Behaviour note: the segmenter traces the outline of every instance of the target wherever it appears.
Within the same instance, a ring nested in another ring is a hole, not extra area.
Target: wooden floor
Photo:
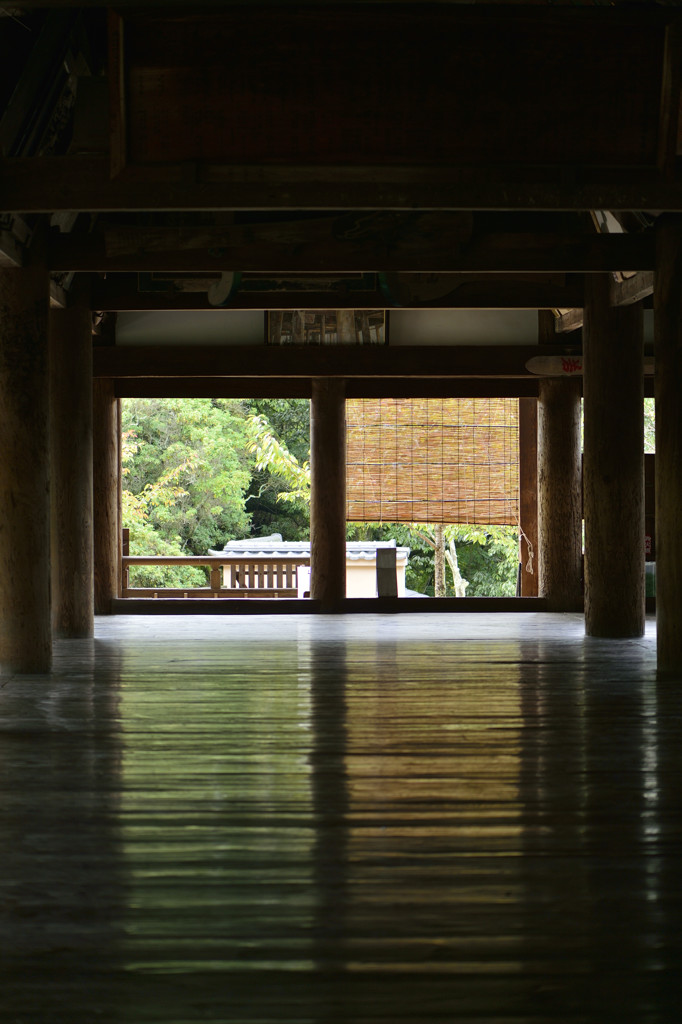
[[[51,677],[0,678],[0,1021],[4,1024],[193,1024],[206,1021],[245,1024],[416,1024],[429,1021],[486,1024],[678,1024],[682,1019],[682,682],[656,681],[654,623],[641,641],[586,640],[580,615],[426,615],[415,616],[167,617],[125,616],[97,620],[96,640],[60,642]]]

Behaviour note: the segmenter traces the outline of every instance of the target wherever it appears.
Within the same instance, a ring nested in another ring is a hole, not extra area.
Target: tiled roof
[[[209,551],[210,555],[229,554],[245,556],[254,558],[267,557],[287,557],[310,554],[310,541],[284,541],[279,533],[265,537],[228,541],[222,549]],[[410,552],[409,547],[397,547],[395,542],[346,541],[347,561],[375,561],[377,548],[396,547],[396,556],[399,561],[407,558]]]

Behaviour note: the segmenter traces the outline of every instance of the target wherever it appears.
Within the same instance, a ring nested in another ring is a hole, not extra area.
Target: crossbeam
[[[402,308],[467,309],[529,309],[570,308],[582,305],[584,292],[582,275],[517,275],[511,274],[468,275],[458,274],[433,275],[427,285],[420,275],[404,274],[392,275],[391,290],[388,296],[378,288],[366,290],[338,289],[323,291],[293,290],[251,291],[239,287],[229,301],[229,309],[283,310],[292,309],[376,309],[394,305]],[[171,279],[164,290],[142,291],[136,275],[114,273],[93,281],[91,291],[91,309],[99,311],[147,311],[162,310],[193,311],[212,310],[207,293],[208,281],[204,291],[179,291]]]
[[[471,378],[528,379],[530,375],[524,364],[539,352],[537,345],[489,346],[385,346],[381,345],[349,346],[288,345],[284,346],[199,346],[187,345],[160,348],[156,346],[103,346],[94,348],[93,372],[95,377],[120,379],[209,378],[238,376],[255,380],[279,377],[291,381],[316,377],[355,379],[359,378],[430,379]],[[580,350],[570,345],[543,345],[542,355],[568,355]]]
[[[315,166],[296,167],[203,165],[189,168],[184,164],[165,164],[154,168],[130,167],[112,180],[109,157],[103,155],[0,159],[3,212],[46,213],[61,211],[105,212],[280,210],[482,210],[587,211],[596,209],[682,212],[682,192],[677,182],[652,171],[609,174],[580,179],[540,168],[515,168],[513,178],[492,168],[449,166],[388,167],[383,165],[343,167]]]
[[[53,235],[46,260],[51,271],[118,273],[162,272],[191,273],[231,271],[275,273],[340,273],[368,271],[450,273],[576,273],[654,269],[653,233],[625,234],[488,233],[470,237],[459,213],[357,213],[282,223],[238,225],[226,228],[186,229],[134,226],[85,235]]]

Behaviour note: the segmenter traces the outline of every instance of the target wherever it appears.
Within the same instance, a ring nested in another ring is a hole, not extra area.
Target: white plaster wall
[[[217,309],[205,311],[189,311],[123,312],[118,314],[116,328],[116,344],[121,345],[264,345],[265,336],[264,315],[262,311]]]
[[[376,566],[374,562],[347,562],[346,577],[346,591],[347,597],[369,597],[373,598],[377,596],[376,573]],[[405,573],[406,563],[398,562],[396,567],[398,596],[405,596]]]
[[[389,346],[410,345],[526,345],[538,343],[538,319],[537,310],[467,310],[400,309],[389,311]]]
[[[537,310],[462,310],[389,310],[389,345],[495,345],[536,344],[538,340]],[[179,345],[184,344],[219,345],[263,345],[265,336],[264,312],[255,310],[216,309],[204,311],[165,311],[121,312],[117,319],[116,340],[118,345]]]

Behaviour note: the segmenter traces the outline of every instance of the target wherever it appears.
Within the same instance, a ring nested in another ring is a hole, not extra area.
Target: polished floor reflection
[[[234,1024],[417,1024],[430,1021],[487,1024],[675,1024],[682,1019],[682,681],[656,680],[654,623],[640,641],[586,640],[580,615],[423,615],[416,616],[126,617],[98,619],[95,641],[60,641],[51,677],[0,677],[0,1022],[14,1024],[190,1024],[207,1021]]]

